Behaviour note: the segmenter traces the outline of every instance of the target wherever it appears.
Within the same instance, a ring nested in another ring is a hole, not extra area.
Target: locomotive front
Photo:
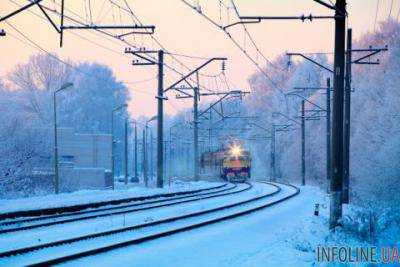
[[[232,144],[226,152],[222,164],[222,171],[221,175],[223,179],[234,182],[243,182],[249,179],[250,177],[251,163],[251,159],[249,151],[243,150],[242,146],[237,144]]]

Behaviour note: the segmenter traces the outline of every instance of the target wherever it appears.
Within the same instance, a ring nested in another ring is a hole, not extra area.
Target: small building
[[[72,191],[84,189],[98,189],[112,187],[111,170],[111,164],[112,138],[110,134],[81,134],[75,133],[73,128],[58,128],[58,151],[59,165],[60,191]]]

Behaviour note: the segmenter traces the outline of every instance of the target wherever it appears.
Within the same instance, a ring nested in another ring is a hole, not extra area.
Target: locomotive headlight
[[[237,157],[242,155],[242,151],[241,147],[237,145],[233,145],[230,149],[230,152],[231,156]]]

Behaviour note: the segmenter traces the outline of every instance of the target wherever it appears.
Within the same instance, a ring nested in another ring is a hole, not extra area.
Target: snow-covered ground
[[[172,267],[179,266],[224,267],[249,266],[253,267],[264,266],[290,266],[294,267],[309,266],[322,266],[316,262],[315,253],[316,245],[328,243],[330,234],[327,228],[327,209],[322,208],[320,217],[314,216],[314,203],[326,203],[325,195],[318,188],[306,186],[301,188],[301,194],[285,202],[242,217],[167,237],[102,254],[98,256],[85,258],[65,264],[69,266],[145,266]]]
[[[166,193],[200,189],[217,186],[222,183],[216,182],[212,182],[200,181],[196,182],[192,181],[184,182],[175,179],[171,184],[171,186],[166,185],[164,188],[147,188],[139,184],[129,184],[126,186],[121,183],[117,183],[116,190],[83,190],[71,193],[63,193],[56,195],[52,194],[50,195],[26,198],[14,199],[0,199],[0,213],[4,213],[16,211],[67,206],[105,201],[152,195],[162,193]]]
[[[159,208],[153,211],[136,212],[125,216],[116,216],[112,218],[106,218],[99,220],[94,220],[34,230],[2,235],[0,247],[4,250],[8,250],[13,248],[26,246],[30,244],[39,244],[85,234],[104,231],[150,221],[162,219],[209,209],[235,203],[269,193],[276,192],[276,188],[270,185],[258,184],[249,190],[236,194],[189,203],[182,204],[177,206]],[[110,236],[82,241],[62,247],[49,248],[43,251],[34,252],[19,258],[2,259],[0,263],[9,266],[17,266],[26,264],[49,256],[53,257],[71,253],[71,252],[84,250],[89,248],[111,243],[156,232],[168,230],[172,227],[179,227],[220,216],[224,213],[228,214],[233,211],[230,209],[204,216],[190,218],[186,220],[180,220],[175,223],[162,225],[155,227],[146,228],[125,233],[117,234]],[[248,208],[244,205],[232,210],[242,210]],[[236,190],[247,187],[245,184],[241,184]],[[281,197],[272,196],[268,201]]]
[[[344,266],[323,264],[317,263],[315,251],[318,245],[332,245],[368,246],[342,231],[332,234],[328,229],[328,199],[326,194],[320,189],[310,186],[301,187],[301,194],[282,203],[264,209],[248,215],[151,241],[118,249],[95,256],[69,262],[63,265],[74,266],[156,266],[160,267],[179,266],[227,266],[231,267],[242,266],[291,266],[295,267],[308,266]],[[237,195],[233,195],[147,211],[124,216],[91,220],[86,226],[84,222],[27,231],[29,235],[24,238],[24,232],[8,235],[3,235],[0,244],[3,251],[32,244],[39,244],[79,235],[108,230],[212,208],[244,200],[257,195],[273,191],[273,187],[262,185]],[[165,225],[160,225],[105,237],[82,241],[62,247],[54,247],[24,255],[22,259],[15,258],[1,259],[0,265],[17,266],[21,263],[27,263],[49,257],[55,257],[72,252],[121,241],[167,230],[171,227],[181,227],[187,224],[196,223],[232,212],[232,210],[225,210],[212,215],[190,218]],[[320,203],[320,216],[314,216],[314,207],[316,203]],[[262,201],[272,201],[283,196],[279,194]],[[246,207],[232,209],[237,211]],[[282,194],[290,192],[285,189]]]

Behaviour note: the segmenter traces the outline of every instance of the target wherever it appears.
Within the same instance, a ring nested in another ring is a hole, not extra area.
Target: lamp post
[[[123,104],[113,109],[111,115],[111,136],[112,140],[111,153],[111,165],[112,187],[113,191],[115,188],[115,181],[114,174],[115,168],[114,161],[115,157],[114,150],[114,142],[115,144],[114,135],[114,113],[125,107],[127,107],[127,104]]]
[[[61,91],[68,88],[69,87],[73,86],[73,83],[67,83],[63,84],[59,89],[54,91],[53,95],[54,121],[54,161],[55,177],[54,182],[55,194],[59,194],[59,180],[58,151],[58,145],[57,124],[57,114],[56,109],[57,111],[56,102],[56,94]]]

